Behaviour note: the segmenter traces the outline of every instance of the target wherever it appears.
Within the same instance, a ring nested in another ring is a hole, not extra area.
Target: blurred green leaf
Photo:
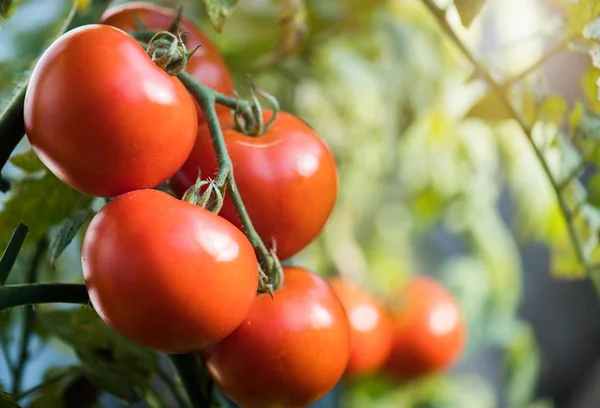
[[[14,183],[13,187],[7,196],[4,206],[0,211],[0,246],[5,246],[9,241],[15,222],[21,222],[30,227],[30,238],[25,244],[36,242],[39,238],[44,237],[50,227],[62,221],[71,214],[85,207],[89,206],[92,201],[93,197],[84,195],[70,188],[55,177],[50,171],[46,171],[42,177],[28,177]],[[19,155],[18,163],[37,168],[35,158]],[[34,152],[30,151],[25,154],[33,157]]]
[[[525,407],[535,394],[537,383],[537,378],[540,366],[540,356],[536,344],[533,332],[529,326],[523,322],[519,322],[514,326],[512,335],[510,336],[511,340],[506,350],[506,359],[508,402],[508,408],[518,408]]]
[[[469,117],[479,118],[488,121],[495,122],[512,119],[512,116],[501,101],[491,92],[486,92],[484,96],[469,110],[466,116]]]
[[[544,121],[554,123],[558,125],[562,125],[566,118],[567,113],[569,108],[567,102],[561,97],[556,95],[545,98],[542,102],[539,111],[539,118]]]
[[[22,2],[22,0],[0,0],[0,19],[7,19],[11,17],[11,16],[15,10]],[[0,21],[0,30],[1,28],[1,20]]]
[[[454,4],[456,7],[460,17],[462,23],[464,27],[469,27],[473,21],[480,12],[482,8],[485,3],[485,0],[454,0]]]
[[[3,392],[0,391],[0,408],[20,408],[19,406],[14,400],[12,395],[7,393]]]
[[[233,11],[239,0],[204,0],[205,7],[210,20],[213,26],[217,32],[221,32],[226,20],[230,15]]]
[[[56,367],[47,371],[44,376],[44,385],[33,395],[38,395],[32,400],[31,408],[99,408],[98,400],[102,391],[90,382],[79,367]]]
[[[9,161],[14,165],[27,172],[33,173],[39,171],[46,169],[44,165],[39,159],[35,153],[31,150],[25,152],[17,154],[11,157]]]
[[[92,383],[103,390],[129,401],[135,401],[139,399],[136,387],[144,389],[149,386],[149,380],[156,371],[157,363],[156,354],[151,350],[140,347],[117,334],[98,318],[94,310],[88,307],[82,307],[74,311],[57,310],[40,312],[39,318],[52,332],[62,340],[73,347],[82,364],[82,370]]]
[[[68,216],[66,220],[62,224],[59,230],[52,238],[49,246],[48,257],[51,264],[53,267],[57,258],[61,255],[64,250],[71,242],[81,227],[92,214],[94,214],[94,210],[88,207],[89,208],[84,208]]]

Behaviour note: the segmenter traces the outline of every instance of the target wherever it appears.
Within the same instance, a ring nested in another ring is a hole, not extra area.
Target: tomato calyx
[[[202,180],[199,172],[196,182],[184,194],[181,199],[181,200],[201,207],[213,213],[218,214],[223,205],[224,197],[226,189],[226,181],[220,185],[219,185],[214,181],[210,179]]]
[[[242,111],[241,106],[238,102],[233,113],[234,121],[234,129],[248,136],[258,137],[266,133],[271,125],[275,122],[280,108],[277,99],[272,95],[257,87],[249,75],[248,79],[250,92],[250,105],[251,117],[247,117]],[[271,105],[273,114],[266,123],[263,119],[263,109],[260,101],[259,96],[267,101]],[[236,95],[237,102],[240,98]]]
[[[169,31],[162,31],[155,34],[149,42],[147,50],[147,54],[157,66],[171,76],[176,76],[184,70],[190,57],[201,47],[199,45],[189,52],[187,51],[183,37],[187,32],[176,34]]]

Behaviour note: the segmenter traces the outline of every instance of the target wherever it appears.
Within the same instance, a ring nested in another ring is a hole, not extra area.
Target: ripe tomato
[[[349,326],[342,306],[328,284],[320,277],[302,268],[285,266],[284,270],[285,278],[284,285],[273,294],[274,298],[267,294],[258,294],[249,314],[241,325],[230,335],[218,344],[205,350],[203,354],[207,368],[219,387],[233,400],[246,408],[305,407],[325,395],[337,382],[343,374],[349,355]]]
[[[441,370],[452,364],[459,356],[463,348],[465,340],[465,332],[464,321],[459,307],[450,293],[436,281],[428,277],[420,276],[412,279],[400,295],[401,308],[393,311],[391,315],[394,333],[394,342],[391,353],[386,365],[390,373],[399,379],[408,380]]]
[[[280,112],[276,120],[264,135],[256,137],[248,136],[234,129],[231,116],[220,117],[226,143],[234,168],[238,189],[258,234],[268,246],[275,247],[280,259],[287,259],[300,251],[319,235],[333,208],[337,194],[337,171],[335,161],[329,149],[312,129],[299,119],[288,113]],[[176,193],[180,195],[195,182],[199,169],[202,176],[214,178],[218,168],[207,125],[200,125],[194,149],[184,165],[171,180],[171,185]],[[240,222],[231,200],[227,195],[223,207],[219,214],[241,228]],[[267,110],[264,115],[266,121],[273,113]]]
[[[181,167],[192,149],[197,128],[194,102],[182,84],[175,78],[169,76],[155,65],[136,41],[120,30],[102,25],[87,25],[71,31],[59,38],[43,55],[33,71],[26,94],[24,113],[26,133],[33,148],[45,165],[65,183],[83,193],[100,196],[114,196],[136,189],[156,186],[170,177]]]
[[[246,316],[255,298],[258,282],[257,261],[252,247],[243,234],[226,220],[200,207],[178,200],[167,194],[156,190],[137,190],[118,197],[109,203],[95,216],[86,233],[83,244],[82,257],[84,275],[91,301],[102,319],[117,332],[140,345],[167,352],[180,353],[199,350],[221,340],[235,329]]]
[[[350,325],[350,358],[345,373],[347,377],[352,378],[375,372],[384,364],[390,353],[392,345],[392,328],[390,320],[375,300],[365,291],[361,287],[341,278],[335,278],[329,282],[345,309]]]
[[[221,93],[230,94],[234,89],[232,77],[216,46],[204,32],[191,20],[183,18],[182,22],[181,31],[188,31],[188,36],[186,42],[187,48],[190,50],[198,45],[203,45],[189,60],[185,70],[199,82]],[[176,16],[176,11],[145,2],[131,2],[109,8],[101,18],[101,23],[114,26],[125,31],[132,31],[139,30],[132,12],[136,13],[149,30],[168,30]],[[228,108],[217,104],[217,111],[221,113],[229,112]],[[198,106],[198,111],[201,122],[205,119]]]

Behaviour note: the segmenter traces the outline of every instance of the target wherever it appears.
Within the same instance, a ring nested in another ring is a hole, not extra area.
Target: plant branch
[[[25,82],[20,88],[6,108],[0,115],[0,137],[1,141],[0,146],[0,171],[7,162],[12,152],[25,134],[24,113],[24,105],[26,89],[27,87]]]
[[[195,354],[192,353],[188,354],[171,354],[169,356],[177,371],[180,377],[184,387],[193,406],[201,408],[211,406],[211,399],[208,390],[203,390],[203,385],[208,385],[209,388],[212,387],[210,377],[204,372],[200,362]]]
[[[19,356],[13,372],[12,394],[19,394],[21,389],[21,383],[25,368],[29,355],[29,345],[35,319],[35,310],[31,307],[26,307],[23,312],[22,332],[19,347]],[[44,252],[47,246],[44,239],[36,244],[35,252],[30,266],[27,272],[26,282],[31,283],[36,282],[41,259],[42,260]]]
[[[61,374],[57,375],[41,383],[36,385],[31,388],[14,395],[15,402],[38,391],[65,378],[66,378],[71,374],[68,372]]]
[[[87,304],[89,299],[86,287],[82,284],[41,283],[34,283],[30,284],[25,284],[4,286],[0,287],[0,312],[7,309],[20,306],[48,303],[60,303]]]
[[[446,18],[446,11],[438,7],[433,0],[422,0],[423,4],[426,6],[437,21],[442,29],[473,65],[478,74],[487,82],[490,88],[496,95],[510,114],[517,122],[525,134],[552,187],[566,222],[570,238],[576,253],[577,258],[585,268],[589,271],[590,267],[584,255],[581,243],[574,226],[569,217],[571,212],[561,193],[560,187],[555,179],[547,162],[544,157],[542,152],[535,143],[533,137],[533,126],[527,122],[511,103],[509,99],[506,86],[501,85],[493,78],[488,70],[477,59],[453,29]],[[600,291],[600,281],[595,283]],[[524,77],[529,73],[525,72]]]
[[[252,223],[236,184],[232,162],[229,156],[221,127],[219,122],[214,104],[218,100],[232,104],[238,104],[237,100],[231,99],[217,93],[199,83],[186,73],[182,72],[178,77],[191,94],[195,97],[204,113],[211,136],[214,151],[217,159],[218,169],[215,184],[220,188],[226,186],[247,237],[256,252],[261,267],[266,271],[269,278],[270,290],[280,286],[283,274],[280,262],[267,248],[256,231]]]

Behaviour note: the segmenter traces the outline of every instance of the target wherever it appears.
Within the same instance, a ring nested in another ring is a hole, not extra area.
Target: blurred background
[[[597,293],[569,249],[566,225],[554,192],[522,130],[490,95],[483,81],[419,0],[319,0],[293,1],[242,0],[220,34],[213,32],[200,0],[153,1],[173,7],[184,3],[185,14],[195,19],[218,44],[236,80],[240,94],[246,95],[248,72],[257,85],[278,97],[283,109],[303,117],[325,139],[336,155],[340,177],[340,194],[334,213],[321,237],[293,261],[324,275],[339,272],[381,297],[415,273],[431,275],[443,281],[456,296],[464,312],[468,328],[468,346],[459,363],[450,372],[401,386],[376,376],[339,387],[317,407],[543,408],[554,407],[592,408],[600,406],[600,311]],[[517,75],[510,95],[527,116],[532,105],[537,109],[535,139],[550,144],[546,160],[557,169],[567,160],[561,143],[553,143],[554,134],[570,133],[569,117],[583,106],[600,113],[595,82],[598,75],[581,41],[564,42],[590,22],[593,1],[561,0],[488,0],[470,25],[453,5],[447,15],[452,28],[501,83]],[[15,85],[51,40],[73,4],[65,0],[23,0],[0,20],[0,97],[9,99]],[[40,383],[49,370],[77,363],[71,348],[38,328],[24,379],[24,390]],[[82,282],[78,239],[58,261],[56,271],[45,265],[43,280]],[[46,197],[22,210],[37,214],[27,225],[41,236],[56,221],[51,213],[56,190],[49,189]],[[16,353],[20,311],[2,315],[2,340],[8,353]],[[11,277],[17,283],[22,277],[35,248],[28,247]],[[0,212],[0,229],[14,229],[18,211]],[[553,55],[528,76],[517,77],[553,48]],[[0,383],[7,387],[11,378],[4,360],[0,358]],[[17,180],[23,172],[9,164],[3,176]],[[116,399],[103,394],[101,406],[120,406]],[[582,180],[585,185],[596,167],[587,165]],[[48,399],[32,406],[54,407]],[[10,194],[0,194],[3,203],[11,198]],[[593,191],[588,188],[591,205]]]

